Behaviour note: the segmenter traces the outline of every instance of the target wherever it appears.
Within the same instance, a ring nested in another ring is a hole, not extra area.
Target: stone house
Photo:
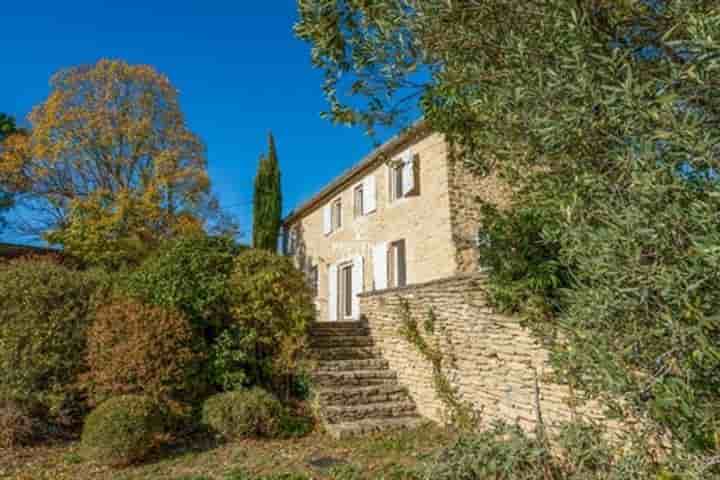
[[[462,160],[453,155],[451,147],[441,134],[430,132],[424,122],[420,122],[406,132],[389,140],[288,215],[283,222],[284,252],[295,257],[298,267],[306,272],[315,292],[319,321],[358,320],[361,314],[359,297],[362,293],[412,285],[477,270],[476,246],[480,216],[480,204],[477,199],[502,201],[507,192],[494,177],[481,178],[470,174]]]
[[[578,415],[605,421],[603,410],[596,401],[580,405],[576,393],[556,378],[547,351],[517,318],[496,313],[487,302],[485,275],[479,267],[477,244],[482,232],[481,201],[503,206],[510,197],[511,187],[494,176],[474,175],[444,137],[420,123],[385,143],[288,215],[284,222],[284,249],[306,273],[315,293],[318,316],[311,335],[311,346],[320,362],[316,374],[320,412],[329,432],[338,437],[386,429],[412,427],[423,417],[439,421],[447,420],[450,407],[435,390],[433,366],[398,332],[408,314],[422,327],[431,311],[435,329],[422,333],[442,350],[444,374],[464,405],[471,406],[484,421],[503,420],[532,429],[541,416],[551,430]]]

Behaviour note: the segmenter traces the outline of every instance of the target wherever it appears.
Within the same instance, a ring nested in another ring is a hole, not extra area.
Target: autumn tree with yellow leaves
[[[211,195],[204,146],[198,136],[188,129],[179,104],[178,93],[167,78],[150,66],[129,64],[118,60],[101,60],[97,64],[64,69],[51,78],[51,92],[46,101],[33,109],[28,118],[31,128],[28,135],[9,135],[0,151],[0,183],[14,194],[32,214],[35,229],[42,231],[48,242],[61,245],[70,253],[93,263],[116,267],[135,263],[163,239],[182,233],[199,231],[218,210],[217,203]]]

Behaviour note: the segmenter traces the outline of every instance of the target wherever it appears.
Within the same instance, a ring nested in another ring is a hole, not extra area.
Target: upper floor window
[[[341,197],[339,197],[324,206],[323,211],[323,232],[327,235],[341,228],[342,226],[342,201]]]
[[[354,189],[353,197],[354,199],[354,216],[355,218],[363,216],[365,214],[364,203],[364,185],[359,183]]]
[[[391,202],[410,195],[419,195],[419,156],[408,150],[402,157],[389,165],[388,174],[389,172],[389,198]]]
[[[332,212],[331,221],[332,231],[339,230],[342,226],[342,202],[341,198],[337,198],[332,204]]]

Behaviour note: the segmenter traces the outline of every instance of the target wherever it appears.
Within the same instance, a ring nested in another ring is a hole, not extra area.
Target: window
[[[403,171],[402,162],[397,162],[390,166],[389,173],[389,181],[390,201],[394,201],[399,198],[403,197]]]
[[[364,215],[364,184],[359,184],[361,185],[356,186],[354,190],[354,218],[360,217]]]
[[[336,231],[342,227],[342,203],[340,197],[333,202],[332,207],[332,231]]]
[[[312,291],[313,297],[317,297],[319,293],[319,273],[318,266],[316,265],[311,268],[309,274],[309,285]]]
[[[406,285],[406,257],[405,240],[399,240],[390,244],[387,253],[388,288],[398,287],[402,287]]]
[[[407,196],[420,194],[419,187],[419,177],[420,173],[419,166],[419,156],[410,152],[406,152],[403,157],[390,164],[388,169],[389,177],[388,188],[389,186],[389,199],[391,202]]]
[[[338,270],[338,302],[339,318],[352,318],[353,314],[353,298],[352,277],[353,263],[349,263],[340,266]]]
[[[323,230],[325,235],[328,235],[342,227],[342,201],[341,197],[337,197],[336,199],[326,204],[323,208]]]

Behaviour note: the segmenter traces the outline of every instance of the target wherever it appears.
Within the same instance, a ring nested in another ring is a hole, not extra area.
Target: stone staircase
[[[418,415],[415,405],[406,389],[398,384],[396,373],[390,370],[379,349],[375,347],[366,325],[359,322],[317,322],[311,328],[311,349],[313,358],[318,362],[314,372],[315,396],[321,418],[328,432],[337,439],[383,431],[417,427],[426,422]]]

